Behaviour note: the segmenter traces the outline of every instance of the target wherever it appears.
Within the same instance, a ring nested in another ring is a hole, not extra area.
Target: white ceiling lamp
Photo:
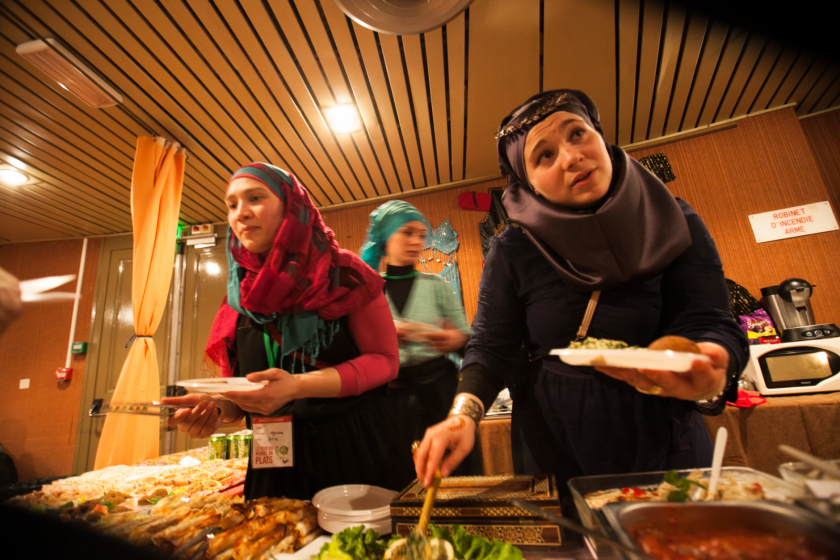
[[[323,109],[324,116],[333,132],[338,133],[346,133],[361,130],[362,126],[361,120],[356,109],[353,105],[341,105]]]
[[[409,35],[423,33],[437,29],[453,19],[465,10],[474,0],[334,0],[335,4],[348,16],[361,25],[377,32],[398,35]]]
[[[0,183],[9,186],[21,186],[33,182],[33,178],[20,170],[10,165],[0,165]]]
[[[36,40],[21,44],[16,47],[16,52],[59,83],[61,87],[74,94],[91,107],[98,108],[113,106],[123,101],[121,95],[96,74],[97,73],[82,62],[54,39],[49,38],[45,40]]]

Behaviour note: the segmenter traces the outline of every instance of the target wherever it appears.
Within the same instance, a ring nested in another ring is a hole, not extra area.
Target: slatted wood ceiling
[[[154,132],[185,145],[189,151],[181,218],[188,223],[223,221],[226,214],[221,199],[228,176],[241,164],[255,160],[268,161],[296,173],[321,207],[457,181],[498,175],[493,135],[499,122],[513,107],[537,91],[565,87],[586,90],[598,104],[608,140],[625,146],[794,102],[800,116],[840,105],[840,66],[829,58],[654,0],[476,0],[466,12],[441,29],[421,35],[399,37],[375,33],[351,21],[329,0],[4,0],[0,5],[0,163],[19,167],[36,180],[19,188],[0,184],[0,242],[107,234],[130,231],[129,189],[136,137]],[[92,110],[14,52],[17,44],[45,37],[56,38],[94,68],[124,96],[123,106]],[[355,104],[365,124],[360,132],[333,134],[322,116],[322,109],[345,103]]]

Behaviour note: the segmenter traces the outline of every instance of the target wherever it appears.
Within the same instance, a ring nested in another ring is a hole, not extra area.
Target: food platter
[[[608,524],[602,508],[593,502],[592,497],[596,495],[603,495],[614,490],[630,489],[634,495],[637,491],[646,493],[642,500],[633,500],[632,495],[618,500],[622,502],[644,501],[649,502],[658,501],[656,488],[663,484],[666,472],[654,472],[576,477],[569,480],[568,484],[583,525],[590,529],[608,531]],[[760,471],[744,467],[723,467],[721,476],[743,486],[760,485],[763,500],[791,503],[805,496],[805,490],[783,480]],[[679,477],[687,477],[693,472],[699,472],[703,478],[708,478],[711,469],[677,470]]]
[[[554,349],[550,353],[557,356],[565,363],[576,366],[598,366],[684,372],[690,370],[695,360],[709,361],[709,357],[699,354],[668,350],[628,349]]]
[[[325,535],[321,534],[308,544],[293,553],[285,553],[275,554],[274,558],[278,560],[309,560],[318,555],[319,552],[323,545],[329,543],[331,539],[331,535]]]
[[[222,393],[232,391],[251,391],[263,388],[267,382],[252,383],[245,378],[220,378],[208,378],[178,381],[176,385],[183,387],[189,392],[202,393]]]

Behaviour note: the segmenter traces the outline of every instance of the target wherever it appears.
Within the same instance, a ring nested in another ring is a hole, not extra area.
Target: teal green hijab
[[[389,238],[408,222],[421,221],[429,232],[431,228],[427,220],[413,205],[396,199],[383,204],[373,211],[369,217],[370,221],[365,240],[360,251],[360,255],[363,261],[377,272],[382,258],[385,254],[385,247]]]

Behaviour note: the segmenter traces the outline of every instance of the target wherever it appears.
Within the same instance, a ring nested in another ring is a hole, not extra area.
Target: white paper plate
[[[363,521],[357,519],[340,516],[332,515],[319,510],[318,519],[318,523],[321,528],[328,532],[335,534],[349,528],[357,527],[363,524],[366,529],[372,529],[376,531],[381,535],[389,534],[392,532],[390,515],[377,519],[370,519]]]
[[[381,519],[382,517],[390,515],[390,502],[397,492],[379,487],[366,485],[342,485],[321,490],[312,499],[312,504],[321,511],[333,516],[356,519],[360,521]]]
[[[230,391],[251,391],[263,388],[267,382],[252,383],[245,378],[203,378],[205,379],[186,380],[176,382],[176,385],[184,387],[188,392],[207,393],[222,393]]]
[[[570,365],[583,366],[601,366],[683,372],[690,370],[694,360],[710,360],[704,355],[694,353],[640,349],[553,349],[550,354],[559,356],[562,361]]]
[[[309,560],[318,554],[323,545],[331,541],[331,535],[320,535],[313,540],[313,541],[294,553],[286,554],[277,554],[272,557],[278,560]]]

